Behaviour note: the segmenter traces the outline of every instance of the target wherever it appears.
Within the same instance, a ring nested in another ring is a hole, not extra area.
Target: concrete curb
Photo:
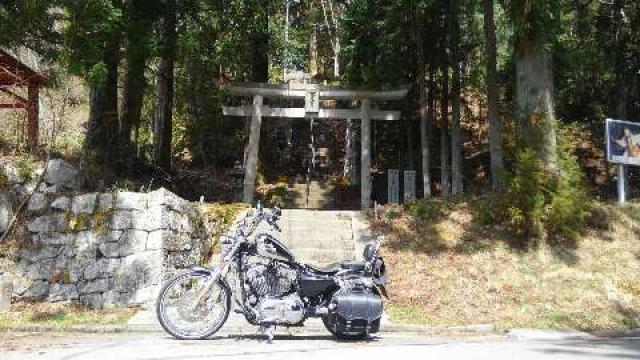
[[[631,329],[609,330],[602,330],[594,331],[590,334],[599,338],[623,338],[640,337],[640,328],[634,328],[636,329]]]
[[[127,332],[127,325],[71,325],[67,326],[50,324],[24,324],[20,325],[0,328],[0,332],[72,332],[95,333],[120,333]]]

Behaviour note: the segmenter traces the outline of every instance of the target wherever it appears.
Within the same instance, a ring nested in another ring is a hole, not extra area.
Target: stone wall
[[[116,306],[145,303],[153,300],[164,280],[179,269],[198,264],[204,249],[204,240],[207,236],[196,206],[164,189],[148,193],[119,192],[115,193],[91,193],[78,195],[66,194],[53,191],[35,193],[28,204],[27,233],[31,240],[27,246],[17,252],[14,260],[15,268],[10,270],[14,279],[14,296],[27,300],[76,301],[91,307]]]

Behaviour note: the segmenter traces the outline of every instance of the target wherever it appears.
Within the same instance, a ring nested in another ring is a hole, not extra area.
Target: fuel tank
[[[256,250],[259,255],[268,258],[282,261],[293,262],[294,258],[293,254],[284,244],[274,237],[268,234],[261,234],[256,237]]]

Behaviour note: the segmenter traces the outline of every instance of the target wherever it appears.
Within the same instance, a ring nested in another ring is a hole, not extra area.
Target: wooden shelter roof
[[[0,86],[17,86],[34,85],[32,84],[41,85],[44,81],[44,77],[40,74],[4,50],[0,49]]]

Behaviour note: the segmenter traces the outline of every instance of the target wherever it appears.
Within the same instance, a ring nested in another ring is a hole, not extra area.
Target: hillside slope
[[[391,299],[387,308],[393,319],[436,326],[494,323],[498,328],[531,327],[570,328],[585,330],[636,327],[640,326],[640,204],[634,204],[622,209],[604,204],[601,209],[608,214],[608,225],[600,229],[587,229],[575,248],[550,248],[527,251],[511,247],[508,238],[500,228],[482,226],[474,217],[474,199],[432,203],[417,212],[415,207],[387,207],[380,211],[380,220],[371,222],[375,231],[387,235],[388,242],[385,251],[389,272],[389,291]]]

